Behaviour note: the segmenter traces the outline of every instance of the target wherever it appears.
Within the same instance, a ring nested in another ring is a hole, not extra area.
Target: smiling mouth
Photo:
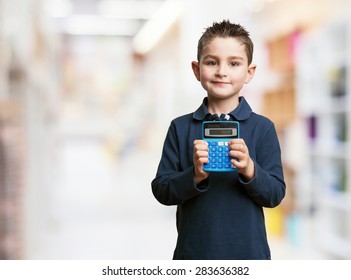
[[[211,82],[217,85],[224,85],[231,84],[229,82],[219,81],[213,81]]]

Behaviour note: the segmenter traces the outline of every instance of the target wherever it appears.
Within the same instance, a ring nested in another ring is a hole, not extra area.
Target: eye
[[[231,62],[230,61],[230,66],[231,66],[235,67],[240,65],[240,63],[235,61]]]
[[[214,65],[215,65],[218,63],[214,60],[207,60],[209,61],[205,61],[206,66],[207,65],[211,65],[209,66]]]

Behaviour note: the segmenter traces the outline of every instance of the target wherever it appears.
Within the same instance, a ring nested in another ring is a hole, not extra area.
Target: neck
[[[208,97],[208,109],[209,113],[213,114],[217,114],[219,116],[222,114],[227,114],[234,110],[239,104],[239,98],[231,99],[232,100],[224,99],[219,99]]]

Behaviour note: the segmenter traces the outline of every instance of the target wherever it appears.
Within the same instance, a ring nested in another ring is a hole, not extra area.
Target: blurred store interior
[[[242,92],[256,112],[266,115],[274,121],[281,143],[287,187],[287,196],[279,207],[266,210],[266,219],[273,259],[351,259],[351,154],[350,150],[351,128],[351,71],[351,0],[219,0],[215,1],[179,0],[0,0],[0,259],[113,259],[118,260],[171,259],[176,239],[175,208],[161,205],[153,197],[150,184],[155,174],[168,125],[174,117],[194,111],[200,104],[205,94],[191,71],[191,61],[196,59],[197,41],[206,27],[217,21],[227,19],[244,25],[250,32],[255,45],[254,60],[258,66],[255,78]]]

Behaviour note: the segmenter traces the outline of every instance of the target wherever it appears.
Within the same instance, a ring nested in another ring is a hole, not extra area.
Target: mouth
[[[230,82],[220,81],[212,81],[213,84],[221,86],[223,85],[227,85],[231,83]]]

